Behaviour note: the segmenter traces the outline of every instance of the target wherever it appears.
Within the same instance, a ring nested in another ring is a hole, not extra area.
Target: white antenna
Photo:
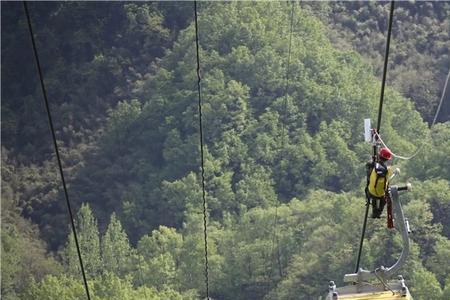
[[[365,142],[369,142],[368,143],[372,142],[371,127],[371,120],[370,118],[368,119],[364,119],[364,138]]]

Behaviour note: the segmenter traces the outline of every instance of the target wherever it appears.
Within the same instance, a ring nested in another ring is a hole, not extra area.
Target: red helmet
[[[393,155],[391,151],[389,150],[391,149],[385,148],[381,148],[379,154],[380,157],[386,159],[386,160],[390,160],[391,159]]]

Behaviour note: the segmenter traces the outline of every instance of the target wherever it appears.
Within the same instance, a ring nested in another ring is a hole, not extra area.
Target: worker
[[[378,154],[378,161],[370,162],[367,165],[367,173],[368,177],[366,191],[366,195],[368,199],[372,204],[372,218],[380,218],[383,210],[386,203],[387,192],[389,184],[389,179],[392,175],[392,168],[386,165],[387,161],[391,160],[393,155],[391,151],[386,147],[385,148],[381,148]]]

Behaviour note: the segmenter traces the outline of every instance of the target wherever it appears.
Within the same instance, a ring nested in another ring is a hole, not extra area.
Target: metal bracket
[[[410,248],[409,233],[409,224],[407,220],[404,216],[398,193],[399,190],[407,190],[410,188],[410,184],[405,187],[391,186],[389,189],[389,193],[393,203],[394,213],[395,217],[394,220],[395,224],[395,228],[399,231],[402,237],[403,247],[402,253],[396,263],[390,267],[386,267],[382,266],[373,271],[365,270],[360,268],[357,273],[347,274],[344,275],[344,282],[348,282],[359,283],[373,279],[376,279],[376,275],[383,280],[386,281],[403,266],[409,253]]]

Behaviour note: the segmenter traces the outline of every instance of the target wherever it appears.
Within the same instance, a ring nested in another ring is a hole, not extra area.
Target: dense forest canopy
[[[371,146],[363,141],[363,118],[377,118],[388,8],[385,2],[200,2],[198,15],[205,161],[210,298],[215,299],[314,299],[325,293],[329,279],[341,286],[344,273],[353,272],[364,208],[365,163],[371,156]],[[29,6],[71,200],[76,213],[75,221],[92,299],[198,299],[205,296],[202,197],[200,162],[195,34],[192,2],[31,2]],[[2,299],[84,299],[85,293],[48,127],[22,3],[2,2],[1,89],[2,176],[2,290]],[[437,124],[430,128],[450,64],[449,48],[450,4],[445,2],[397,3],[381,131],[384,140],[397,154],[408,155],[423,147],[414,160],[393,160],[402,170],[397,182],[412,182],[414,190],[401,197],[414,232],[412,252],[402,272],[415,299],[448,299],[450,295],[450,160],[450,94],[446,93]],[[369,221],[361,263],[367,268],[392,264],[401,252],[400,235],[386,228],[385,219]],[[288,54],[292,6],[294,10],[290,58]]]

